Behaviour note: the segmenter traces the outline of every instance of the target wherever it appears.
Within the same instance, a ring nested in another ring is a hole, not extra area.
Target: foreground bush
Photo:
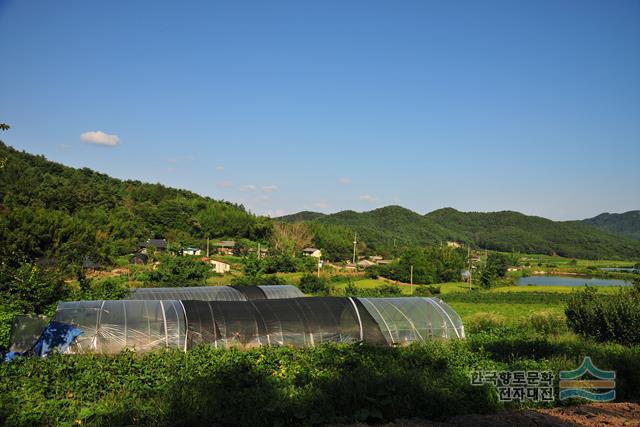
[[[598,294],[596,288],[588,287],[582,291],[574,293],[568,303],[565,311],[569,327],[576,333],[584,336],[591,337],[599,341],[610,341],[629,345],[640,344],[640,288],[622,289],[617,293],[612,295],[606,295]]]
[[[640,365],[640,350],[612,344],[600,344],[574,339],[547,338],[519,329],[504,327],[472,335],[468,341],[433,342],[401,348],[380,348],[365,346],[329,345],[306,349],[262,348],[248,351],[220,350],[203,346],[185,353],[174,351],[137,355],[127,352],[116,356],[55,356],[48,359],[29,359],[0,365],[0,425],[57,425],[64,424],[105,425],[288,425],[385,421],[403,417],[441,418],[457,414],[494,412],[502,407],[491,388],[470,386],[469,374],[473,369],[505,370],[509,369],[546,370],[574,369],[584,355],[590,355],[598,367],[618,370],[618,398],[623,399],[638,399],[640,387],[640,374],[634,367]]]
[[[459,413],[495,411],[497,407],[493,392],[486,388],[470,386],[467,368],[484,364],[480,352],[471,352],[464,342],[435,343],[398,349],[361,346],[331,345],[305,349],[263,348],[249,351],[219,350],[209,347],[200,347],[186,353],[176,351],[136,355],[128,352],[115,356],[56,356],[49,359],[29,359],[0,365],[0,425],[53,425],[76,422],[99,425],[143,424],[148,425],[283,425],[316,424],[328,422],[379,421],[405,416],[439,417]]]

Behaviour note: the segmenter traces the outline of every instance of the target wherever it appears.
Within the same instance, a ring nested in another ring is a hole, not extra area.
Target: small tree
[[[326,280],[315,275],[309,274],[305,274],[300,280],[299,289],[306,294],[314,294],[327,295],[329,291],[329,286]]]
[[[166,256],[162,256],[160,266],[148,274],[148,281],[156,286],[178,287],[185,286],[197,286],[205,284],[207,278],[209,274],[210,269],[208,265],[190,257],[176,256],[178,257]]]

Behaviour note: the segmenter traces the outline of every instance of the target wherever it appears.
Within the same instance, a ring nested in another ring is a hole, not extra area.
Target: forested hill
[[[461,212],[451,208],[445,208],[423,215],[398,206],[389,206],[367,212],[345,211],[317,217],[310,222],[339,225],[355,230],[369,248],[383,252],[395,246],[427,245],[447,241],[470,243],[474,246],[493,250],[535,253],[557,254],[562,256],[592,259],[640,259],[640,241],[610,234],[579,221],[556,222],[551,220],[510,211],[484,213],[474,212]]]
[[[583,222],[608,232],[633,238],[640,239],[640,210],[634,210],[618,214],[604,213],[592,218],[583,220]]]
[[[116,256],[129,253],[141,242],[149,238],[166,238],[172,243],[201,242],[204,237],[244,237],[255,240],[264,238],[272,225],[269,219],[252,215],[241,206],[204,197],[188,191],[168,188],[159,184],[148,184],[137,181],[122,181],[86,168],[76,169],[47,160],[43,157],[18,151],[0,142],[0,248],[2,259],[15,258],[32,259],[43,256],[56,256],[64,264],[77,264],[88,258],[98,262],[109,262]]]
[[[290,222],[309,221],[317,219],[325,216],[325,214],[316,212],[308,211],[302,211],[297,213],[289,215],[282,216],[276,219],[285,222]]]

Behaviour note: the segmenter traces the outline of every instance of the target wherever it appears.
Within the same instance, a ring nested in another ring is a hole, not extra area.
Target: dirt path
[[[640,426],[640,403],[594,403],[563,408],[515,411],[489,415],[471,415],[457,416],[443,422],[439,422],[417,419],[400,420],[384,425],[384,427],[457,427],[462,426],[485,427],[509,427],[513,426],[520,427],[583,426]]]

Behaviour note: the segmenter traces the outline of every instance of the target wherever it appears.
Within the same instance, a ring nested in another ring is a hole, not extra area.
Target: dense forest
[[[132,252],[141,241],[151,238],[165,238],[176,246],[200,242],[207,236],[213,238],[223,237],[244,238],[256,241],[266,240],[270,234],[272,225],[268,218],[255,216],[247,212],[242,206],[201,196],[185,190],[169,188],[159,184],[148,184],[137,181],[122,181],[86,168],[76,169],[49,161],[43,157],[18,151],[0,142],[0,256],[6,263],[42,257],[55,257],[61,265],[77,265],[88,259],[101,263],[111,263],[115,257]]]
[[[342,227],[356,231],[369,250],[374,252],[387,253],[403,247],[426,246],[441,242],[454,241],[469,244],[475,247],[501,251],[516,251],[524,253],[556,254],[561,256],[590,259],[640,259],[640,242],[626,237],[611,234],[580,221],[567,221],[557,222],[542,218],[509,211],[484,213],[476,212],[461,212],[451,208],[445,208],[423,215],[398,206],[390,206],[367,212],[359,213],[352,211],[344,211],[329,215],[315,215],[306,211],[302,217],[311,218],[308,222],[316,227],[320,224]],[[283,221],[297,220],[301,218],[300,214],[278,218]]]
[[[604,213],[592,218],[583,220],[583,222],[608,232],[629,237],[636,239],[640,239],[640,210],[634,210],[619,214],[613,213]]]

